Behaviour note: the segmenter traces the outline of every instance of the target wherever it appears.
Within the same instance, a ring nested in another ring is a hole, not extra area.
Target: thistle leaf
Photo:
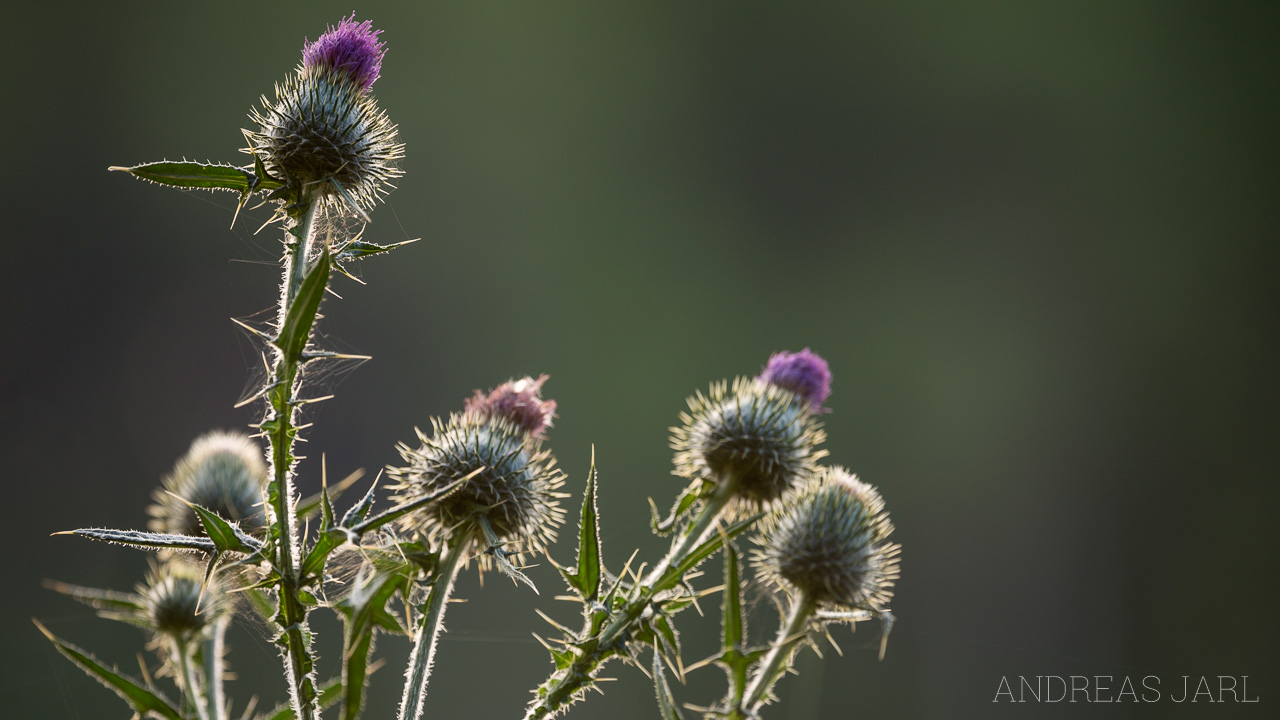
[[[651,528],[654,533],[660,536],[664,536],[670,533],[677,525],[679,520],[684,517],[702,495],[702,488],[691,485],[684,489],[675,502],[669,516],[665,519],[660,518],[656,506],[651,499],[649,500],[651,511]]]
[[[740,574],[740,561],[737,549],[733,544],[722,540],[725,544],[724,563],[725,568],[723,598],[722,646],[725,651],[737,648],[742,644],[745,628],[743,613],[742,590]]]
[[[592,456],[580,517],[580,532],[577,565],[574,570],[561,569],[562,574],[570,585],[584,600],[591,601],[598,599],[603,567],[597,501],[598,478],[593,447]]]
[[[367,676],[371,673],[368,662],[373,646],[375,627],[381,627],[403,635],[405,631],[391,614],[387,612],[386,605],[396,592],[408,583],[408,578],[398,573],[376,576],[367,584],[361,577],[350,595],[335,607],[345,616],[345,630],[344,634],[342,720],[356,720],[363,708]]]
[[[191,503],[187,503],[198,516],[204,528],[207,535],[219,552],[237,552],[247,554],[252,554],[262,548],[262,543],[212,511]]]
[[[138,682],[105,667],[87,652],[56,637],[37,621],[33,621],[37,627],[55,646],[59,652],[118,695],[141,716],[160,717],[169,720],[183,720],[182,716],[168,700],[146,689]]]
[[[319,708],[323,710],[334,705],[342,696],[342,678],[333,678],[320,687],[318,698]],[[266,715],[260,716],[260,720],[293,720],[296,716],[291,706],[287,703],[276,708]]]
[[[330,266],[327,246],[325,246],[320,257],[303,280],[294,301],[274,343],[281,351],[287,364],[294,364],[300,360],[312,330],[319,305],[324,296],[330,272]]]
[[[127,172],[140,179],[174,187],[232,191],[247,195],[254,192],[275,190],[282,187],[282,183],[263,174],[257,174],[246,169],[224,164],[203,163],[188,161],[175,162],[161,161],[128,167],[112,166],[109,170]]]
[[[299,518],[313,517],[320,509],[322,494],[317,493],[301,499],[297,502],[296,509]],[[327,490],[330,501],[336,501],[342,496],[344,492],[357,482],[365,474],[363,469],[353,472],[336,485],[331,487]]]
[[[761,518],[763,514],[758,514],[740,521],[718,533],[697,547],[678,563],[670,569],[659,583],[659,589],[665,589],[681,578],[691,570],[722,547],[724,543],[735,538],[751,527]]]
[[[660,715],[665,720],[684,720],[683,716],[676,705],[671,689],[666,679],[659,649],[655,646],[652,672]]]
[[[353,240],[342,247],[335,257],[335,261],[342,262],[388,252],[395,249],[418,241],[418,238],[386,245],[382,245],[358,240]]]
[[[198,537],[182,535],[120,530],[101,528],[87,528],[61,532],[53,534],[73,534],[98,540],[151,550],[169,549],[183,551],[215,552],[217,548],[213,540],[206,537]]]
[[[364,497],[349,509],[341,519],[340,524],[343,527],[349,528],[365,520],[372,508],[379,475],[374,480]]]
[[[140,612],[144,611],[144,600],[136,594],[72,585],[55,581],[45,580],[44,586],[54,591],[68,596],[95,609],[123,613]]]

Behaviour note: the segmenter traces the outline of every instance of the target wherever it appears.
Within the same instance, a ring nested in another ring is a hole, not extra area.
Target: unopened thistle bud
[[[713,384],[708,395],[698,393],[688,399],[689,412],[680,414],[682,425],[672,428],[672,447],[675,451],[675,472],[678,476],[710,482],[735,482],[739,497],[756,507],[770,507],[789,490],[807,482],[816,470],[818,460],[827,454],[816,447],[826,439],[815,414],[815,395],[803,395],[791,388],[760,377],[747,379],[740,377],[729,386],[722,382]]]
[[[303,47],[303,61],[292,78],[276,86],[275,102],[262,98],[262,110],[254,109],[250,118],[259,125],[258,131],[246,131],[253,153],[262,160],[268,171],[300,192],[313,193],[361,213],[370,208],[392,188],[390,181],[403,174],[394,164],[404,156],[404,146],[397,141],[397,130],[369,91],[378,78],[386,49],[369,21],[355,23],[354,14]]]
[[[542,381],[524,380],[507,383],[486,395],[479,393],[467,402],[467,410],[442,421],[434,418],[431,437],[419,431],[420,448],[397,447],[408,466],[388,470],[397,483],[395,501],[403,504],[434,493],[462,478],[468,479],[459,489],[403,518],[402,527],[421,532],[436,543],[464,534],[479,538],[478,525],[486,523],[501,543],[514,545],[519,551],[540,551],[552,543],[565,513],[559,506],[557,489],[563,485],[563,476],[550,452],[540,448],[540,438],[554,410],[554,403],[537,397]]]
[[[211,578],[207,588],[203,583],[203,576],[200,568],[186,561],[170,560],[152,568],[144,584],[137,586],[146,610],[145,622],[158,633],[183,641],[194,638],[215,621],[225,609],[221,588],[217,580]]]
[[[754,555],[759,578],[782,589],[800,591],[820,609],[882,611],[887,609],[899,571],[899,546],[887,540],[893,528],[881,497],[874,487],[862,482],[843,467],[823,468],[812,485],[786,501],[786,505],[766,520]]]
[[[268,473],[262,449],[244,434],[232,432],[212,432],[197,439],[153,494],[155,503],[147,509],[152,518],[149,526],[153,531],[202,537],[206,533],[199,518],[187,503],[195,504],[213,511],[226,520],[237,522],[242,529],[252,534],[262,530],[265,522],[263,512],[263,494],[268,481]]]

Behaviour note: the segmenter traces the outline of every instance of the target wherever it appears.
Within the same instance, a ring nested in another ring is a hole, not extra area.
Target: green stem
[[[741,717],[758,717],[758,710],[764,703],[764,698],[784,672],[786,663],[795,647],[805,637],[809,622],[815,610],[815,605],[807,594],[797,591],[788,616],[782,625],[775,643],[762,660],[759,672],[755,675],[747,689],[741,707],[748,712]],[[735,709],[735,714],[742,712]]]
[[[178,665],[179,677],[183,698],[185,712],[195,712],[199,720],[210,720],[207,704],[198,678],[193,666],[193,662],[188,643],[173,637],[171,647],[171,654],[176,658]]]
[[[553,715],[563,709],[587,685],[604,662],[625,653],[625,643],[633,627],[657,594],[675,586],[682,579],[676,569],[683,560],[708,537],[739,488],[736,478],[728,477],[717,483],[714,493],[706,499],[687,531],[677,536],[667,554],[637,585],[635,594],[598,634],[580,645],[581,652],[569,668],[557,672],[542,685],[542,699],[527,709],[524,720],[536,720]]]
[[[474,529],[461,530],[459,537],[455,537],[437,570],[438,574],[432,586],[427,608],[422,622],[415,633],[414,644],[406,677],[406,683],[398,716],[400,720],[418,720],[422,715],[428,681],[434,661],[434,657],[445,611],[459,569],[472,540]]]
[[[215,621],[210,638],[202,644],[202,659],[204,675],[206,680],[205,687],[206,693],[205,702],[208,716],[213,720],[226,720],[227,716],[224,683],[225,685],[224,670],[222,659],[225,651],[225,635],[230,622],[230,617],[221,617]]]
[[[291,705],[298,720],[314,720],[319,711],[313,660],[310,653],[309,632],[306,623],[306,609],[299,597],[301,582],[297,559],[299,554],[295,490],[293,481],[296,399],[299,382],[300,362],[278,350],[269,386],[268,438],[270,442],[273,476],[268,492],[276,541],[275,566],[281,578],[278,590],[279,600],[275,621],[282,631],[281,641],[285,649],[285,670],[289,688]],[[294,216],[294,224],[287,229],[285,264],[278,325],[283,326],[297,295],[302,279],[306,276],[320,202],[307,197],[302,203],[302,211]]]

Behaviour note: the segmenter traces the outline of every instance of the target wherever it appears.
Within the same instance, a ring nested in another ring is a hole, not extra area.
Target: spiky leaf
[[[724,576],[722,636],[722,646],[725,651],[742,645],[744,634],[744,626],[741,579],[740,574],[740,561],[737,549],[732,543],[727,543],[724,555]]]
[[[210,510],[194,504],[188,503],[199,518],[209,539],[213,541],[219,552],[235,552],[251,554],[262,548],[262,543]]]
[[[169,720],[183,720],[182,716],[168,700],[143,687],[139,682],[105,667],[87,652],[56,637],[38,622],[34,622],[38,629],[54,644],[58,651],[122,698],[139,715],[151,717],[160,717]]]
[[[318,696],[318,703],[321,710],[325,709],[335,704],[342,697],[342,678],[334,678],[321,686]],[[261,720],[293,720],[296,716],[292,708],[287,703],[277,707],[265,716],[261,716]]]
[[[297,363],[301,358],[313,327],[317,311],[325,292],[330,272],[330,266],[327,246],[325,246],[320,257],[303,280],[275,341],[276,346],[282,351],[286,363],[290,364]]]
[[[591,463],[588,474],[580,517],[579,538],[577,565],[574,570],[561,569],[562,574],[570,585],[584,600],[591,601],[598,599],[601,579],[603,574],[602,547],[600,538],[597,499],[598,479],[593,448]]]
[[[655,645],[652,672],[660,715],[665,720],[683,720],[683,716],[676,705],[672,691],[666,679],[660,653]]]
[[[160,550],[165,549],[211,553],[217,550],[215,542],[206,537],[198,537],[182,535],[98,528],[86,528],[54,534],[73,534],[97,540],[151,550]]]
[[[185,188],[232,191],[244,194],[260,191],[270,191],[282,187],[282,183],[263,174],[225,164],[202,163],[190,161],[161,161],[128,167],[112,166],[109,170],[127,172],[138,178],[164,185]]]

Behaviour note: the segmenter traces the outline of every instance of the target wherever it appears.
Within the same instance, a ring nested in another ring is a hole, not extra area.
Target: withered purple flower
[[[479,416],[504,418],[527,432],[532,439],[541,439],[546,429],[551,428],[556,406],[555,400],[543,400],[540,395],[542,386],[549,377],[544,374],[535,380],[528,376],[501,384],[486,395],[477,389],[472,398],[466,400],[465,409],[467,413]]]

